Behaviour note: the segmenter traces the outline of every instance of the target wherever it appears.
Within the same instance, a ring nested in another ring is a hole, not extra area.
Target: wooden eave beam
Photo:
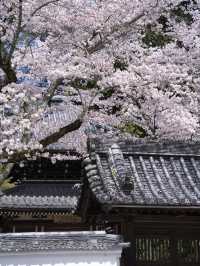
[[[110,208],[120,208],[137,209],[158,209],[163,210],[161,209],[176,210],[199,210],[200,212],[200,206],[168,206],[162,205],[164,206],[160,205],[139,205],[123,204],[124,205],[120,204],[119,205],[117,204],[112,204],[111,203]]]
[[[170,214],[174,215],[185,214],[189,214],[193,215],[195,214],[199,215],[200,213],[200,206],[146,206],[132,205],[126,204],[128,205],[117,205],[119,204],[111,205],[112,204],[108,205],[107,204],[103,206],[103,209],[108,213],[116,212],[118,210],[119,215],[122,216],[128,213],[134,216],[142,214],[151,215],[151,214],[160,215],[166,214],[170,215]]]

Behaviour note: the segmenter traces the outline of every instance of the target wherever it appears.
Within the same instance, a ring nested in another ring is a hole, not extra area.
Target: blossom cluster
[[[199,80],[200,6],[200,1],[162,0],[134,0],[94,0],[51,0],[22,1],[2,0],[0,4],[0,46],[1,50],[0,67],[4,72],[6,82],[0,92],[0,125],[1,129],[0,144],[0,158],[4,153],[8,157],[17,151],[30,153],[42,149],[41,139],[34,138],[34,131],[38,122],[43,119],[47,112],[53,112],[49,108],[49,101],[44,95],[50,95],[51,100],[58,92],[59,86],[51,90],[55,80],[62,80],[61,95],[66,98],[61,108],[66,111],[70,108],[76,113],[77,106],[82,105],[86,119],[118,127],[129,122],[144,129],[146,136],[153,138],[179,137],[191,138],[199,132]],[[29,70],[25,75],[28,79],[33,79],[45,77],[49,83],[49,88],[40,89],[18,82],[22,74],[17,72],[16,67],[21,65],[28,66]],[[53,124],[51,134],[59,130],[59,124]],[[42,130],[48,129],[49,124],[43,123]],[[16,80],[9,74],[13,71],[16,75]],[[83,133],[81,139],[86,139]],[[34,40],[37,45],[33,45]]]

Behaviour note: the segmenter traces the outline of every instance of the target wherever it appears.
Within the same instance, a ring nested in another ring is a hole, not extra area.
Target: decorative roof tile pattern
[[[101,203],[120,204],[126,204],[142,206],[195,206],[200,207],[200,142],[192,143],[189,142],[165,141],[161,143],[155,142],[149,142],[125,140],[106,140],[92,139],[89,145],[90,157],[85,160],[85,167],[90,186],[93,192]]]
[[[23,182],[12,189],[7,190],[0,198],[0,211],[6,210],[10,212],[14,210],[20,211],[32,211],[34,210],[38,212],[42,211],[53,212],[71,212],[73,213],[76,209],[80,196],[81,192],[79,188],[79,184],[67,182],[61,181],[63,182],[33,182]]]
[[[6,253],[36,252],[55,251],[96,251],[107,250],[105,251],[121,249],[121,238],[115,235],[107,234],[103,231],[89,232],[85,231],[85,232],[55,232],[41,233],[20,233],[4,234],[0,234],[0,256]]]

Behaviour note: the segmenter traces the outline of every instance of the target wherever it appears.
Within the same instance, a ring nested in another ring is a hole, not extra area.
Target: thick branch
[[[40,144],[42,144],[44,148],[49,145],[56,142],[61,138],[66,135],[66,134],[71,132],[80,128],[83,122],[83,118],[85,113],[84,111],[79,118],[78,118],[73,122],[72,123],[61,128],[57,131],[49,136],[48,136],[40,141]]]
[[[0,66],[4,72],[6,76],[6,79],[4,83],[4,86],[8,84],[14,82],[14,84],[17,80],[17,76],[15,71],[12,67],[10,61],[9,63],[1,65]]]

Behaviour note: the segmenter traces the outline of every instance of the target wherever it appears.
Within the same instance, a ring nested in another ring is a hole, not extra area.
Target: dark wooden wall
[[[68,231],[85,231],[90,230],[89,226],[86,224],[82,223],[81,218],[77,216],[68,216],[70,217],[64,216],[53,216],[52,214],[52,217],[45,217],[47,218],[42,217],[34,218],[30,216],[24,217],[1,217],[0,224],[1,232],[5,233],[14,232],[43,232]]]
[[[188,212],[187,213],[176,211],[170,212],[151,212],[149,209],[147,213],[138,213],[129,209],[121,208],[118,211],[105,206],[104,208],[93,201],[88,208],[88,222],[96,229],[106,230],[109,232],[120,234],[123,236],[123,241],[130,243],[130,247],[123,250],[121,261],[121,266],[195,266],[200,265],[200,214]]]
[[[173,217],[162,215],[158,217],[150,216],[147,216],[140,217],[131,217],[125,218],[121,226],[122,227],[121,232],[124,237],[124,240],[131,243],[130,247],[123,252],[122,265],[131,266],[195,266],[200,265],[200,217],[193,217],[181,216]]]
[[[12,176],[14,180],[21,180],[25,179],[30,180],[80,180],[82,177],[81,164],[81,160],[67,161],[58,161],[54,164],[51,163],[51,160],[43,158],[40,158],[35,161],[25,161],[23,167],[20,167],[20,164],[15,164],[15,165],[10,174],[11,178]]]

